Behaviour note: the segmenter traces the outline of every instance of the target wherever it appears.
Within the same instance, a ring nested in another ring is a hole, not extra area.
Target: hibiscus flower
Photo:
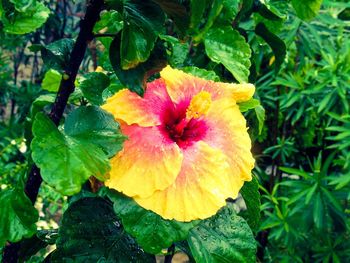
[[[161,78],[147,84],[147,88],[143,98],[125,88],[112,96],[102,108],[111,113],[120,122],[122,132],[129,137],[124,146],[123,150],[111,159],[110,178],[104,183],[109,187],[117,190],[134,199],[139,205],[156,213],[167,219],[174,219],[180,221],[188,221],[207,218],[213,215],[224,205],[227,198],[235,198],[245,181],[251,181],[251,171],[254,166],[254,160],[251,153],[251,141],[247,132],[246,121],[239,109],[237,103],[249,100],[252,96],[255,89],[252,84],[232,84],[212,81],[199,78],[167,66],[160,72]]]

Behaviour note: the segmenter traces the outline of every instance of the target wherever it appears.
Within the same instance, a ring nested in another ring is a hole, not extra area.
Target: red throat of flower
[[[184,101],[165,111],[165,115],[163,119],[163,124],[161,128],[163,134],[172,140],[177,143],[180,148],[186,148],[191,145],[195,142],[201,140],[205,135],[207,130],[207,126],[202,116],[206,114],[209,110],[211,102],[211,97],[209,93],[202,91],[195,96],[189,101]]]

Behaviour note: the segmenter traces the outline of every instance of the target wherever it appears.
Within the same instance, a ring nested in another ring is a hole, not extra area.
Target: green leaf
[[[333,224],[336,232],[341,232],[346,231],[347,227],[347,219],[346,215],[341,208],[341,210],[340,210],[331,203],[327,203],[328,212],[333,221]]]
[[[338,19],[349,21],[350,19],[350,7],[347,7],[338,14]]]
[[[109,77],[105,74],[101,72],[90,72],[92,73],[85,74],[84,77],[85,79],[80,83],[79,87],[81,90],[85,98],[91,103],[95,105],[100,105],[104,103],[103,99],[102,94],[105,89],[109,86],[110,82]]]
[[[108,157],[113,150],[120,149],[122,138],[117,128],[112,132],[113,127],[111,116],[99,109],[94,107],[81,107],[67,116],[67,124],[64,131],[58,129],[48,117],[41,113],[38,113],[33,124],[33,132],[34,138],[31,144],[32,154],[33,159],[40,169],[42,177],[48,184],[64,195],[71,195],[79,192],[83,183],[92,175],[94,175],[101,180],[104,180],[106,175],[110,168]],[[107,146],[108,143],[115,143],[116,145]],[[76,119],[79,115],[79,120]]]
[[[324,219],[325,215],[323,203],[322,198],[322,196],[320,192],[318,192],[313,203],[313,219],[315,223],[316,228],[321,229],[324,227]]]
[[[190,21],[190,28],[193,30],[197,30],[197,27],[198,29],[200,25],[202,20],[202,16],[204,15],[206,8],[207,10],[207,5],[211,2],[208,0],[191,0],[190,3],[191,14]]]
[[[55,94],[50,93],[52,94],[47,94],[41,95],[34,100],[31,107],[30,112],[31,118],[34,118],[36,114],[40,111],[46,106],[52,104],[55,100]]]
[[[282,171],[290,174],[293,175],[293,174],[298,175],[305,178],[305,179],[309,179],[311,178],[309,174],[306,172],[302,170],[293,168],[285,167],[279,167],[279,171],[280,170]]]
[[[64,70],[66,67],[68,63],[70,55],[71,50],[73,49],[74,41],[73,39],[66,38],[53,42],[46,46],[42,46],[41,51],[43,61],[46,67],[51,68],[58,70]]]
[[[274,34],[270,31],[268,29],[263,23],[259,23],[256,27],[255,29],[255,33],[264,39],[266,43],[270,46],[274,54],[275,58],[275,72],[277,73],[279,70],[284,61],[286,54],[286,46],[284,42],[276,35]]]
[[[201,263],[246,262],[246,263],[255,262],[256,244],[253,234],[248,225],[241,216],[237,216],[231,203],[223,208],[214,216],[208,219],[204,220],[197,226],[192,229],[188,238],[188,242],[192,253],[197,263]]]
[[[86,107],[81,107],[77,109],[68,115],[65,122],[64,126],[64,130],[67,135],[72,137],[82,142],[93,143],[103,149],[106,154],[110,157],[114,155],[121,150],[126,137],[120,133],[120,128],[118,123],[114,119],[112,115],[104,111],[99,108],[92,106]]]
[[[10,2],[14,4],[15,9],[19,12],[24,12],[33,4],[33,0],[9,0]]]
[[[37,235],[35,235],[30,238],[26,239],[22,239],[20,249],[18,254],[19,258],[19,262],[30,262],[30,260],[29,260],[32,256],[36,254],[42,249],[48,246],[49,244],[39,238],[37,233]]]
[[[34,138],[31,144],[32,154],[33,159],[40,169],[43,180],[53,187],[63,195],[72,195],[79,192],[83,183],[92,175],[96,175],[103,179],[103,176],[110,170],[108,159],[102,150],[94,145],[82,143],[70,137],[59,131],[49,118],[43,114],[37,113],[33,126],[33,130]]]
[[[186,43],[183,43],[178,39],[172,36],[166,35],[159,35],[160,39],[164,40],[168,43],[171,48],[169,49],[171,50],[168,55],[168,61],[171,66],[175,68],[183,66],[188,55],[189,49],[189,44],[185,42]]]
[[[310,20],[316,16],[321,6],[322,2],[322,0],[306,0],[302,1],[298,0],[292,0],[292,5],[294,8],[296,12],[297,16],[303,20]]]
[[[193,66],[190,66],[180,69],[185,72],[201,78],[214,81],[220,81],[220,79],[218,75],[213,71],[208,70],[200,68]]]
[[[286,16],[285,11],[288,10],[288,5],[287,1],[264,0],[259,7],[259,14],[263,17],[269,20],[274,21],[281,21],[281,20],[286,18]]]
[[[166,64],[166,57],[164,48],[158,44],[147,61],[138,65],[137,67],[127,70],[122,70],[120,64],[120,52],[119,54],[120,46],[120,40],[117,36],[112,42],[109,51],[109,55],[111,64],[117,76],[121,83],[125,85],[128,89],[142,96],[143,95],[147,80],[150,75],[156,72],[161,70]]]
[[[118,262],[122,263],[126,262],[155,263],[155,259],[153,255],[146,254],[128,234],[126,234],[116,215],[113,212],[112,204],[105,200],[99,197],[86,197],[72,203],[63,215],[62,223],[59,232],[59,237],[56,242],[57,248],[53,253],[51,257],[51,262],[75,262],[79,263],[112,262]]]
[[[239,108],[241,112],[245,112],[251,109],[253,109],[260,105],[260,101],[256,99],[252,98],[249,100],[244,102],[238,103]]]
[[[176,27],[181,34],[185,34],[185,33],[188,28],[190,19],[188,11],[187,11],[185,6],[183,5],[181,0],[152,0],[157,3],[166,14],[173,20]]]
[[[43,25],[46,21],[50,13],[50,11],[44,4],[39,2],[34,3],[36,4],[29,7],[25,7],[26,11],[24,12],[15,12],[14,16],[10,18],[3,19],[4,29],[5,33],[16,34],[24,34],[29,33],[34,31]]]
[[[102,97],[104,101],[108,99],[108,98],[112,96],[117,92],[125,88],[125,86],[117,79],[115,80],[111,80],[112,83],[102,92]]]
[[[265,110],[262,105],[260,105],[254,108],[258,122],[259,128],[259,133],[260,135],[264,126],[265,118],[266,117],[265,114]]]
[[[252,181],[249,182],[245,182],[240,192],[244,200],[247,207],[248,216],[247,217],[247,222],[251,228],[255,229],[258,227],[260,219],[260,207],[261,203],[260,201],[259,184],[257,179],[254,175]]]
[[[204,41],[206,53],[211,60],[217,63],[221,63],[230,71],[237,81],[241,82],[247,82],[249,74],[251,50],[245,40],[237,31],[233,29],[229,26],[223,27],[210,29]]]
[[[2,16],[3,16],[5,10],[4,9],[2,3],[2,1],[0,1],[0,22],[2,20]],[[1,260],[1,255],[0,258]]]
[[[125,22],[121,37],[120,55],[121,65],[123,70],[134,68],[139,64],[146,61],[149,57],[154,47],[157,37],[162,32],[165,18],[163,11],[157,4],[149,0],[143,1],[126,1],[124,5],[123,17]]]
[[[108,196],[114,203],[114,209],[121,220],[126,231],[133,236],[146,252],[154,254],[159,253],[162,249],[167,248],[175,242],[187,239],[189,230],[193,228],[200,221],[184,222],[179,222],[175,220],[166,220],[154,212],[147,210],[138,205],[133,199],[125,196],[115,191],[109,190]]]
[[[224,2],[221,0],[214,0],[212,1],[208,1],[206,5],[206,9],[204,13],[205,16],[202,18],[206,22],[204,26],[199,26],[199,28],[195,29],[195,35],[193,38],[193,42],[198,42],[202,41],[209,29],[213,26],[214,22],[216,19],[220,14],[224,6]],[[195,5],[190,7],[192,12],[194,7],[194,9],[199,8]],[[197,1],[193,1],[197,4],[199,2]]]
[[[47,71],[42,82],[42,89],[52,92],[57,92],[59,88],[62,76],[59,72],[53,69],[49,69],[51,70]]]
[[[254,0],[244,0],[243,2],[242,0],[241,8],[238,14],[239,16],[240,14],[240,18],[242,18],[250,12],[250,10],[252,10],[254,2]]]
[[[24,193],[22,189],[7,189],[5,190],[1,190],[0,195],[0,204],[1,202],[0,211],[0,247],[4,246],[7,241],[16,242],[24,238],[30,237],[36,233],[36,226],[35,224],[38,219],[38,214],[37,210],[33,207],[31,202],[27,196]]]
[[[225,20],[232,23],[233,19],[235,18],[239,11],[240,3],[242,1],[238,0],[224,0],[223,3],[223,12],[224,20]]]
[[[123,20],[122,15],[118,12],[114,10],[106,11],[105,9],[100,15],[100,20],[95,24],[94,29],[93,31],[96,32],[103,31],[103,33],[116,34],[123,28]]]
[[[338,190],[349,185],[350,183],[350,172],[347,172],[349,173],[338,175],[340,176],[334,177],[329,177],[330,182],[328,183],[331,185],[336,185],[335,190]]]

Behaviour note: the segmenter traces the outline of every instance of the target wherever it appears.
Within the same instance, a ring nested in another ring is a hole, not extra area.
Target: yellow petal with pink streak
[[[254,167],[255,162],[251,152],[251,142],[246,125],[246,120],[233,100],[227,99],[223,99],[215,101],[211,104],[211,108],[205,118],[206,123],[209,127],[205,136],[202,140],[209,144],[211,146],[215,148],[221,149],[223,153],[227,156],[230,164],[231,171],[230,176],[231,188],[231,192],[235,194],[237,191],[237,181],[249,181],[252,179],[251,175],[251,171]]]
[[[182,164],[181,171],[175,182],[163,191],[157,191],[152,195],[146,198],[134,197],[135,201],[144,208],[151,210],[160,215],[166,219],[174,219],[180,221],[188,221],[207,218],[215,214],[219,209],[225,205],[226,198],[231,195],[229,182],[230,169],[226,156],[219,150],[211,147],[206,143],[199,141],[199,142],[184,150],[184,160]],[[236,189],[240,189],[239,184]]]
[[[165,87],[164,80],[159,79],[148,84],[143,98],[138,95],[137,94],[126,89],[121,90],[107,100],[106,104],[102,105],[103,109],[111,113],[117,120],[121,120],[129,125],[134,124],[138,124],[139,126],[146,127],[153,126],[161,124],[161,118],[165,108],[169,107],[172,103]]]
[[[106,186],[118,190],[131,197],[137,195],[143,197],[151,196],[155,191],[164,189],[173,183],[180,171],[183,156],[177,144],[163,137],[160,133],[157,127],[140,127],[136,125],[129,126],[121,124],[122,133],[128,136],[128,140],[124,142],[124,149],[111,159],[111,166],[110,177],[105,183]]]
[[[247,83],[237,84],[218,82],[203,79],[184,72],[180,70],[174,69],[169,66],[167,66],[160,72],[161,78],[165,81],[167,90],[172,100],[177,103],[181,101],[186,99],[191,98],[197,94],[202,91],[206,91],[212,94],[212,99],[215,100],[223,98],[231,98],[238,102],[248,101],[253,95],[255,91],[254,85]]]

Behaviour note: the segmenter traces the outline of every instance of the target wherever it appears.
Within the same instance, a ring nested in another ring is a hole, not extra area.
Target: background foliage
[[[36,1],[0,0],[0,248],[21,240],[19,262],[65,261],[84,262],[155,262],[155,255],[164,255],[167,263],[175,251],[185,253],[190,261],[203,262],[350,262],[349,206],[350,166],[350,5],[346,0],[266,1],[241,0],[185,1],[170,0],[128,1],[107,0],[93,31],[93,39],[89,44],[75,82],[75,91],[70,95],[63,119],[59,128],[44,114],[49,112],[66,73],[71,53],[79,32],[79,22],[86,10],[86,1]],[[238,199],[228,201],[228,205],[212,218],[198,222],[183,223],[167,220],[138,206],[133,200],[102,187],[100,182],[109,168],[108,158],[121,149],[124,138],[113,118],[98,107],[110,96],[125,86],[142,96],[145,82],[156,77],[149,72],[157,72],[167,64],[205,78],[217,81],[254,83],[257,89],[254,99],[239,105],[248,120],[256,164],[253,181],[245,184]],[[43,180],[34,209],[23,190],[34,161],[40,167]]]

